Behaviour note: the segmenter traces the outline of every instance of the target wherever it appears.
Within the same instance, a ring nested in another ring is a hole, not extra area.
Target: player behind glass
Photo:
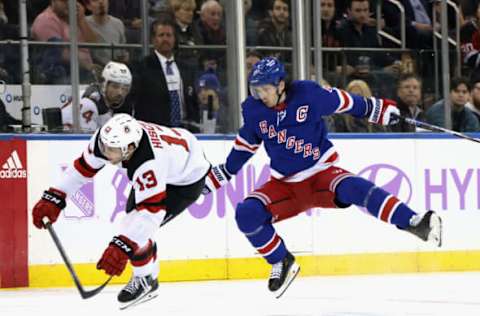
[[[158,228],[166,223],[182,212],[201,195],[206,176],[210,168],[210,163],[206,160],[200,142],[189,132],[180,128],[170,128],[136,120],[127,114],[117,114],[92,136],[86,149],[67,169],[61,179],[43,193],[42,197],[33,208],[33,223],[38,228],[45,228],[43,221],[45,217],[52,223],[56,221],[61,211],[66,205],[66,197],[72,195],[84,184],[89,181],[108,163],[112,164],[124,169],[133,187],[126,206],[127,215],[122,219],[119,234],[113,238],[97,264],[97,268],[105,271],[108,275],[119,276],[124,270],[129,259],[133,267],[133,275],[128,283],[119,293],[118,300],[122,309],[136,303],[155,297],[158,286],[158,274],[157,249],[153,237]]]
[[[102,83],[91,83],[81,95],[79,110],[79,119],[81,131],[92,132],[99,128],[116,113],[132,113],[132,108],[129,104],[125,104],[125,100],[130,90],[132,81],[132,76],[128,67],[122,63],[111,61],[105,66],[102,72]],[[63,124],[66,129],[72,129],[73,123],[72,115],[73,115],[72,103],[70,102],[62,107],[62,118]]]
[[[232,175],[236,174],[263,143],[270,160],[271,179],[262,186],[251,193],[236,208],[235,218],[240,231],[272,267],[267,288],[277,297],[281,296],[299,272],[299,266],[272,224],[291,217],[313,207],[334,208],[346,208],[353,204],[367,209],[370,214],[385,222],[395,225],[400,229],[411,233],[425,241],[433,241],[437,246],[441,246],[441,218],[432,211],[419,215],[396,197],[369,181],[335,165],[338,159],[338,155],[333,145],[327,137],[328,133],[322,117],[336,113],[350,114],[356,117],[366,117],[370,123],[386,125],[396,123],[393,114],[400,114],[393,101],[374,97],[366,98],[351,94],[339,89],[326,89],[311,81],[295,81],[287,85],[284,67],[276,58],[268,57],[256,63],[248,77],[251,95],[242,104],[243,125],[240,129],[225,163],[213,167],[207,178],[204,193],[212,192],[228,182]]]

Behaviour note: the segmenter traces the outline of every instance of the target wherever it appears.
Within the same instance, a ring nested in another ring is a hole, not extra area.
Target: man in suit
[[[132,96],[134,104],[134,115],[137,119],[172,127],[184,127],[190,129],[193,133],[198,131],[188,122],[199,122],[199,114],[194,87],[194,71],[188,71],[186,67],[181,61],[174,58],[175,38],[175,26],[172,20],[166,19],[161,19],[152,23],[151,35],[154,52],[143,59],[139,65],[134,69]]]

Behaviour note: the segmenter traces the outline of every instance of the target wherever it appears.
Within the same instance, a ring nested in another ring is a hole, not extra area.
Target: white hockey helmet
[[[120,148],[124,159],[126,158],[129,152],[129,145],[133,144],[137,149],[143,134],[143,129],[139,122],[130,115],[121,113],[123,114],[116,114],[104,124],[100,130],[100,149],[104,146],[115,148]]]
[[[131,86],[132,81],[132,77],[131,73],[129,69],[125,64],[111,61],[107,63],[102,72],[102,75],[104,82],[105,87],[108,82],[113,82]]]

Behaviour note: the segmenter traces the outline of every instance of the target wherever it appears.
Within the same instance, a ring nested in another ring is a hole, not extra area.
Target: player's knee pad
[[[344,179],[337,185],[336,190],[336,196],[338,201],[345,204],[353,204],[361,206],[365,206],[367,202],[372,189],[375,187],[375,184],[361,177],[357,176],[352,176]]]
[[[244,233],[250,233],[254,231],[263,225],[266,221],[270,221],[271,215],[266,209],[263,203],[261,203],[258,199],[254,198],[249,198],[238,204],[236,208],[235,219],[240,230]]]

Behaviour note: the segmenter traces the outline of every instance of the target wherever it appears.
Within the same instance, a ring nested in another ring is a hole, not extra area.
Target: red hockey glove
[[[232,175],[226,169],[224,163],[216,166],[212,167],[210,171],[205,179],[205,184],[204,188],[201,192],[205,195],[215,191],[227,183],[231,179]]]
[[[380,99],[372,97],[367,98],[367,102],[370,108],[370,112],[369,116],[368,121],[372,123],[384,125],[385,126],[397,124],[399,120],[398,116],[400,115],[400,112],[396,105],[395,101],[387,99]]]
[[[134,242],[122,234],[114,237],[104,252],[101,258],[97,264],[97,270],[104,270],[109,275],[113,276],[115,275],[120,276],[125,268],[129,258],[132,258],[134,253],[138,250],[139,246]]]
[[[65,199],[67,194],[59,190],[51,188],[44,192],[41,199],[37,202],[33,209],[32,213],[33,217],[33,223],[38,229],[45,228],[43,221],[42,221],[44,217],[47,217],[50,222],[53,223],[56,221],[61,211],[66,205]]]

